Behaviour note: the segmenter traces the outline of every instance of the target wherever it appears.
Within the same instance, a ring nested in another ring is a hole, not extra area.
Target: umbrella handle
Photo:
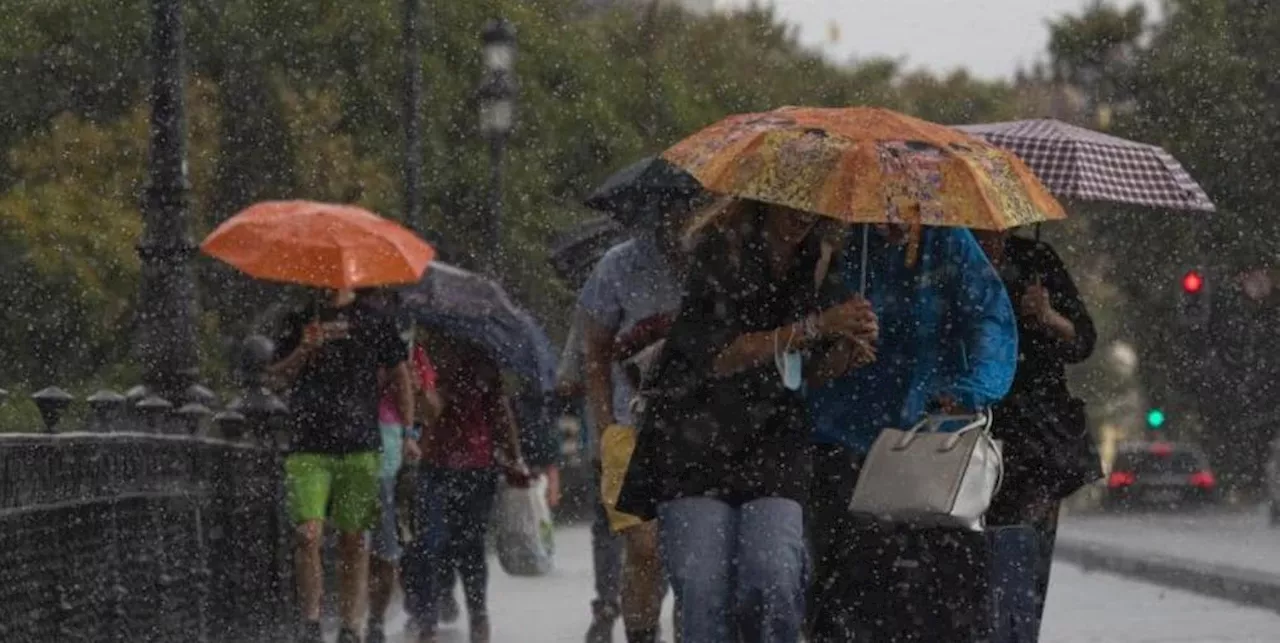
[[[859,294],[865,297],[867,288],[868,268],[868,255],[870,223],[862,225],[862,243],[860,263],[860,277]]]

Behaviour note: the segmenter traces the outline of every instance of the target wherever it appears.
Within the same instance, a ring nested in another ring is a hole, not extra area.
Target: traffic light
[[[1147,414],[1147,420],[1148,428],[1152,430],[1159,430],[1164,425],[1166,418],[1164,412],[1158,408],[1151,408]]]
[[[1209,323],[1211,315],[1210,281],[1200,269],[1190,269],[1182,275],[1180,283],[1179,304],[1180,322],[1185,326],[1197,329],[1205,326]]]
[[[1184,293],[1191,295],[1200,293],[1204,285],[1204,280],[1202,275],[1198,271],[1192,270],[1186,273],[1183,278],[1182,283]]]

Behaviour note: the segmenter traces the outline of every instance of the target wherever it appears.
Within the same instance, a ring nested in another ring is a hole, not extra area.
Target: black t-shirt
[[[309,358],[291,387],[289,396],[295,451],[340,454],[381,450],[381,440],[378,425],[378,410],[381,394],[378,384],[380,370],[394,368],[408,359],[408,349],[399,336],[395,323],[389,316],[358,302],[340,309],[303,310],[292,314],[285,320],[281,337],[277,343],[277,359],[284,359],[297,348],[307,325],[318,318],[328,321],[347,321],[350,326],[348,338],[326,342]]]

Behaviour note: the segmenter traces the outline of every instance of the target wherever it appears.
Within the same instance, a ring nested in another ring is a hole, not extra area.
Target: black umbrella
[[[646,157],[613,174],[584,201],[587,207],[608,213],[623,225],[653,225],[657,215],[673,202],[690,199],[698,194],[702,189],[697,180],[683,170],[658,157]]]
[[[581,288],[595,265],[608,249],[630,238],[631,233],[620,224],[608,217],[598,217],[573,227],[561,235],[551,247],[550,261],[558,277],[576,290]]]

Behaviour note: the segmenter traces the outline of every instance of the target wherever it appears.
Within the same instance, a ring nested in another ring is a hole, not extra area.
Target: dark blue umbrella
[[[527,383],[511,400],[521,431],[522,452],[531,466],[546,466],[557,463],[560,452],[560,439],[547,411],[554,384],[556,357],[544,330],[530,314],[515,303],[498,284],[482,276],[439,262],[432,262],[420,283],[400,290],[400,312],[422,327],[471,342],[484,350],[504,368],[521,377]]]
[[[400,310],[419,325],[472,342],[486,351],[504,368],[535,384],[535,390],[548,391],[553,389],[556,359],[552,346],[543,329],[531,315],[515,303],[498,284],[484,277],[441,262],[432,262],[420,283],[401,289]]]
[[[683,170],[658,157],[646,157],[613,174],[584,201],[587,207],[608,213],[624,225],[654,225],[658,214],[674,203],[691,199],[700,193],[702,188],[696,179]]]

